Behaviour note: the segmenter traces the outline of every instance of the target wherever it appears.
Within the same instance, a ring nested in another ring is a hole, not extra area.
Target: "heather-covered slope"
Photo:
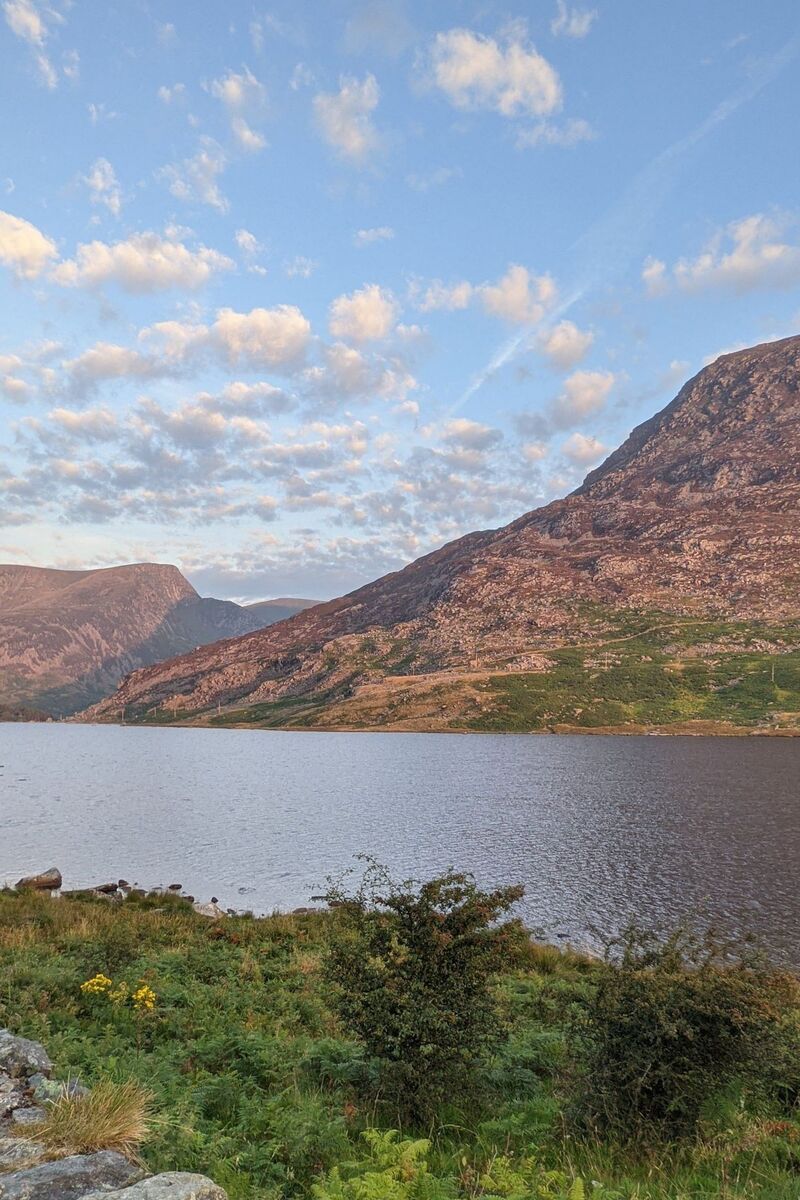
[[[356,723],[381,724],[390,719],[391,695],[363,716],[365,688],[385,687],[392,693],[394,678],[429,676],[448,689],[454,677],[505,671],[542,675],[553,667],[546,652],[570,646],[600,646],[630,618],[658,624],[694,621],[709,623],[721,638],[740,636],[718,626],[747,624],[749,632],[781,627],[777,653],[793,645],[794,623],[800,616],[800,338],[796,337],[723,356],[692,379],[666,409],[633,431],[627,441],[570,496],[525,515],[505,528],[472,534],[341,599],[318,606],[274,627],[220,646],[211,646],[133,675],[92,717],[110,717],[126,704],[131,714],[196,713],[218,705],[239,708],[313,700],[318,721],[343,705],[356,714]]]

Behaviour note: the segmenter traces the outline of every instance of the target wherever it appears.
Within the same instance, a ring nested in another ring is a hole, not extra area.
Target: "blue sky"
[[[720,352],[800,330],[800,70],[800,13],[794,0],[652,0],[543,0],[528,4],[359,2],[278,4],[3,0],[0,30],[0,297],[0,560],[69,567],[147,560],[177,562],[203,594],[255,599],[283,593],[325,598],[351,589],[471,529],[497,526],[569,490],[638,423],[670,400],[682,382]]]

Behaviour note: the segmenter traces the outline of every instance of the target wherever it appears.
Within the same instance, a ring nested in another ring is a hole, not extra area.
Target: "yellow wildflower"
[[[125,981],[121,981],[114,990],[108,993],[108,997],[113,1004],[124,1004],[127,1000],[129,996],[129,986]]]
[[[139,1012],[150,1012],[154,1010],[156,1002],[156,994],[146,983],[142,983],[140,987],[133,993],[132,998],[133,1007]]]
[[[98,995],[106,993],[113,987],[113,981],[104,974],[100,973],[80,985],[80,990],[86,994],[93,995]]]

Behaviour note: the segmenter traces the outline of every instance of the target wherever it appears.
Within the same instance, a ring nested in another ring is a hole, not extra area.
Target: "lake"
[[[178,882],[202,901],[216,894],[224,905],[261,912],[303,905],[360,852],[372,854],[401,875],[425,876],[453,865],[473,872],[482,885],[520,881],[527,887],[522,916],[549,939],[596,947],[595,929],[610,936],[631,918],[650,924],[671,924],[687,913],[709,912],[730,932],[753,930],[773,953],[800,967],[797,866],[800,861],[800,740],[651,737],[307,733],[66,725],[3,724],[0,732],[0,883],[57,864],[68,888],[124,877],[146,886]]]

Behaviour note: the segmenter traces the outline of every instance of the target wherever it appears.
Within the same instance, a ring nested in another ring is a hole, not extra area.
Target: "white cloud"
[[[169,104],[183,97],[186,92],[186,88],[183,83],[179,82],[171,86],[163,85],[159,87],[157,94],[159,99],[165,104]]]
[[[576,371],[565,380],[562,391],[552,406],[552,413],[555,423],[561,427],[568,426],[603,409],[615,382],[614,373],[606,371],[583,371]]]
[[[22,403],[26,401],[29,396],[30,388],[27,382],[17,376],[9,375],[4,375],[0,381],[0,392],[8,399],[16,403]]]
[[[253,233],[245,229],[238,229],[235,234],[235,240],[247,264],[247,268],[250,272],[263,275],[267,273],[266,268],[257,265],[255,261],[265,250],[264,246]]]
[[[122,200],[119,184],[112,166],[106,158],[98,158],[92,165],[87,176],[83,179],[89,189],[92,204],[101,204],[108,208],[113,215],[118,216],[121,210]]]
[[[760,289],[787,289],[800,283],[800,244],[780,240],[790,224],[787,220],[772,218],[762,214],[755,214],[729,224],[724,234],[717,235],[706,250],[695,260],[682,260],[675,266],[674,277],[680,287],[689,291],[717,287],[742,293]]]
[[[669,288],[666,277],[666,264],[662,261],[649,256],[643,265],[641,276],[649,295],[654,296],[662,294]]]
[[[112,244],[97,241],[79,246],[74,259],[63,262],[52,272],[52,279],[64,286],[97,287],[110,282],[116,283],[125,291],[135,294],[149,294],[174,288],[194,289],[203,286],[216,272],[233,268],[233,261],[218,252],[201,245],[192,250],[181,242],[168,239],[151,232],[133,235],[125,241]]]
[[[272,309],[256,308],[247,313],[240,313],[228,308],[220,309],[211,330],[211,338],[221,350],[229,363],[240,363],[257,367],[275,368],[292,366],[302,360],[309,346],[311,331],[310,322],[296,306],[280,305]]]
[[[593,435],[585,435],[576,431],[561,446],[562,453],[573,463],[577,466],[588,466],[599,461],[607,453],[608,448]]]
[[[228,113],[233,134],[241,148],[248,152],[257,152],[267,145],[265,137],[252,127],[247,118],[249,114],[259,115],[264,109],[266,102],[266,89],[246,66],[241,73],[230,71],[225,76],[213,81],[210,86],[211,94],[222,103]]]
[[[393,228],[386,226],[377,227],[358,230],[354,236],[354,244],[360,248],[382,241],[391,240],[395,238],[395,232]]]
[[[41,9],[31,0],[4,0],[3,11],[6,22],[12,32],[30,47],[39,76],[44,85],[50,89],[57,87],[59,74],[44,49],[49,34],[48,21],[57,21],[61,19],[53,8]],[[72,66],[72,60],[67,64]]]
[[[557,0],[557,15],[552,19],[550,28],[554,36],[565,36],[573,38],[584,38],[589,32],[598,15],[597,10],[591,9],[568,8],[566,0]]]
[[[484,451],[498,444],[502,439],[502,433],[498,430],[486,425],[467,418],[451,418],[443,423],[441,437],[444,442],[475,451]]]
[[[358,165],[365,163],[380,147],[380,138],[372,120],[371,115],[378,105],[380,93],[376,78],[369,73],[362,82],[350,76],[340,79],[340,90],[335,93],[320,93],[313,98],[313,109],[316,125],[322,137],[340,156]]]
[[[417,307],[424,312],[439,310],[453,311],[466,309],[471,301],[475,290],[472,284],[467,281],[462,281],[451,284],[445,284],[439,280],[434,280],[427,287],[418,302]]]
[[[462,177],[463,173],[461,167],[446,167],[442,166],[423,173],[411,172],[406,177],[406,183],[413,190],[424,194],[433,189],[443,186],[454,179]]]
[[[555,298],[556,290],[554,281],[549,275],[533,276],[527,268],[518,264],[512,264],[504,276],[495,284],[485,284],[479,290],[482,303],[488,313],[513,323],[528,324],[539,321]]]
[[[516,138],[517,145],[522,148],[535,147],[544,145],[564,147],[570,147],[595,138],[595,132],[590,123],[582,118],[570,118],[561,123],[542,121],[530,128],[520,130]]]
[[[542,442],[529,442],[522,445],[522,455],[526,462],[533,463],[539,462],[545,459],[549,452],[548,446]]]
[[[284,264],[284,272],[288,278],[310,278],[319,264],[315,261],[305,256],[297,256]]]
[[[592,344],[595,337],[591,331],[582,331],[570,320],[563,320],[556,325],[543,331],[537,338],[537,348],[548,360],[552,366],[562,370],[569,370],[582,361]]]
[[[160,373],[160,368],[152,360],[132,349],[111,343],[99,342],[73,360],[66,361],[63,365],[69,376],[74,389],[79,392],[89,390],[98,383],[108,379],[142,378],[152,377]]]
[[[493,38],[462,28],[436,34],[430,55],[432,81],[457,108],[494,111],[505,117],[545,116],[559,109],[562,101],[562,90],[558,74],[551,64],[531,46],[524,43],[518,29],[512,30],[501,43]]]
[[[225,154],[219,144],[205,136],[201,141],[201,147],[197,154],[179,163],[168,164],[157,172],[159,176],[167,181],[171,194],[186,202],[199,202],[210,206],[223,213],[228,211],[229,203],[220,190],[218,179],[227,165]]]
[[[358,343],[385,338],[391,332],[399,313],[398,305],[391,293],[372,283],[348,295],[343,295],[334,300],[330,306],[329,323],[330,332],[335,337]]]
[[[0,211],[0,262],[13,271],[18,278],[33,279],[40,275],[58,254],[57,248],[54,242],[28,221],[6,212]]]

